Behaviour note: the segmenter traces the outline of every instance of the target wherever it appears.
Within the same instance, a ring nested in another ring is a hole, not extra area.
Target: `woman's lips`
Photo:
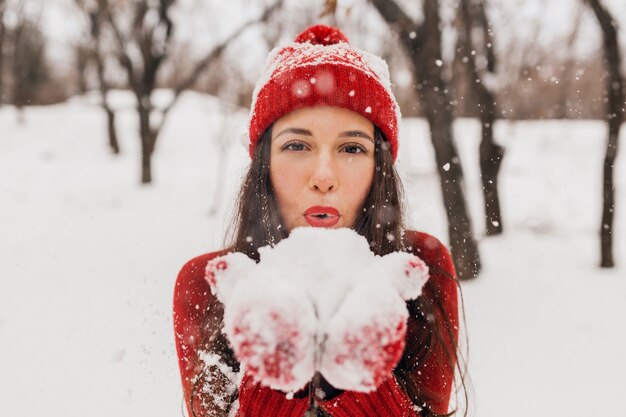
[[[332,207],[313,206],[307,209],[304,214],[304,218],[311,226],[316,227],[331,227],[335,225],[339,220],[339,214],[338,210]]]

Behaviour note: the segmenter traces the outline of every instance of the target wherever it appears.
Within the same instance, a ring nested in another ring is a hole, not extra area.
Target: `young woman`
[[[345,36],[335,28],[318,25],[305,30],[292,44],[273,50],[267,60],[266,70],[254,92],[249,130],[251,164],[240,193],[232,244],[227,249],[194,258],[183,267],[176,282],[174,298],[174,328],[186,408],[190,416],[301,417],[307,414],[340,417],[361,417],[436,416],[448,414],[455,370],[459,365],[457,354],[458,326],[457,284],[453,265],[447,249],[435,238],[425,233],[404,230],[400,181],[394,167],[398,146],[399,109],[391,91],[387,65],[378,57],[350,46]],[[304,389],[294,394],[288,394],[263,386],[248,375],[238,376],[240,367],[222,331],[223,307],[212,295],[204,277],[206,262],[228,252],[239,251],[258,261],[258,248],[276,243],[300,226],[313,227],[352,228],[368,240],[374,253],[383,255],[396,251],[408,251],[420,257],[430,268],[430,277],[421,296],[407,303],[409,314],[405,350],[396,368],[374,392],[362,393],[337,390],[322,379],[322,389]]]

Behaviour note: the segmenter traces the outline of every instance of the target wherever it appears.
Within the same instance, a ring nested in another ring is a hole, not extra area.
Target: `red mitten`
[[[304,391],[288,396],[283,392],[271,389],[258,382],[250,375],[244,375],[239,390],[239,408],[235,417],[302,417],[309,406],[308,392]]]
[[[207,266],[207,280],[216,294],[224,304],[224,331],[238,360],[249,375],[266,386],[286,392],[294,392],[304,387],[311,379],[315,371],[314,365],[316,320],[314,309],[303,289],[281,276],[280,271],[254,268],[254,262],[243,255],[236,253],[212,260]]]
[[[377,258],[359,274],[359,282],[348,294],[336,313],[331,318],[326,329],[326,339],[321,359],[320,371],[327,381],[336,388],[352,391],[365,392],[373,391],[394,369],[401,357],[404,349],[408,312],[405,301],[418,297],[428,277],[428,268],[421,259],[411,254],[398,252]]]
[[[375,390],[392,371],[400,359],[404,349],[408,312],[404,301],[394,288],[379,280],[367,280],[363,284],[356,287],[350,292],[327,326],[327,335],[321,360],[320,372],[333,387],[350,391],[367,392]]]

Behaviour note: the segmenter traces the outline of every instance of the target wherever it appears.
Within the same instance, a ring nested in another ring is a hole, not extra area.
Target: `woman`
[[[453,264],[446,248],[431,235],[403,230],[401,203],[401,186],[393,164],[397,155],[399,109],[391,91],[387,65],[378,57],[350,46],[344,35],[335,28],[318,25],[305,30],[292,44],[273,50],[267,60],[266,70],[254,91],[249,131],[251,164],[241,190],[232,243],[227,249],[194,258],[183,267],[177,279],[174,298],[174,327],[186,407],[189,415],[254,417],[259,416],[302,417],[308,412],[336,417],[364,417],[433,416],[447,414],[457,361],[458,320],[457,289]],[[292,228],[301,227],[349,227],[365,237],[376,255],[408,250],[423,259],[430,268],[430,278],[419,298],[406,303],[410,314],[403,357],[393,372],[373,393],[362,393],[337,390],[322,379],[322,389],[304,389],[294,394],[288,394],[263,386],[248,375],[238,376],[240,366],[221,331],[224,307],[212,296],[204,278],[205,266],[209,260],[231,251],[242,252],[259,261],[258,248],[275,243],[288,236]]]

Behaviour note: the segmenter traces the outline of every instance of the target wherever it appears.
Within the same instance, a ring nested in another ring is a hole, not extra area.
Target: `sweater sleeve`
[[[287,398],[286,393],[263,386],[247,374],[243,378],[239,391],[239,408],[236,417],[303,417],[309,407],[309,403],[308,390],[301,391]]]
[[[218,337],[222,319],[222,306],[212,295],[208,284],[204,278],[206,262],[215,257],[222,255],[226,252],[215,252],[194,258],[185,264],[178,275],[174,289],[173,314],[175,342],[183,389],[184,399],[189,416],[205,417],[219,415],[217,410],[223,410],[233,390],[233,377],[235,369],[225,364],[218,355],[204,351],[204,337],[208,334],[213,334]]]
[[[375,391],[367,393],[348,391],[341,392],[337,397],[327,400],[318,400],[318,404],[328,413],[334,417],[411,417],[415,416],[414,406],[406,393],[400,387],[394,376],[390,375]]]
[[[433,308],[434,318],[437,324],[438,340],[429,356],[412,371],[411,375],[423,392],[430,400],[429,407],[437,414],[447,414],[453,386],[459,325],[458,320],[458,300],[456,275],[452,259],[448,250],[440,241],[428,234],[419,232],[411,232],[408,237],[412,245],[412,252],[426,262],[430,270],[430,279],[424,288],[422,296]],[[419,331],[409,326],[409,333]]]
[[[207,340],[201,340],[208,334],[220,339],[214,345],[228,345],[227,339],[221,331],[223,316],[223,307],[213,296],[205,279],[205,268],[208,261],[227,252],[223,251],[203,255],[193,259],[183,266],[176,280],[173,305],[175,341],[183,389],[184,399],[189,416],[208,417],[225,416],[227,409],[231,406],[238,391],[239,405],[236,417],[302,417],[309,405],[308,396],[297,395],[289,400],[285,393],[262,386],[245,374],[240,386],[236,386],[238,363],[226,363],[219,353],[208,351],[205,346]]]
[[[424,233],[410,232],[407,237],[411,251],[422,259],[430,267],[430,279],[424,288],[422,296],[434,307],[434,313],[438,332],[441,336],[440,342],[435,344],[432,352],[409,374],[416,384],[429,400],[428,407],[438,414],[447,414],[454,376],[455,353],[458,335],[458,317],[457,292],[454,267],[449,252],[436,238]],[[322,408],[334,417],[401,417],[416,416],[418,407],[413,404],[405,390],[400,387],[395,377],[391,375],[384,383],[380,385],[376,391],[369,393],[360,393],[348,391],[343,392],[333,399],[319,401]],[[418,328],[410,325],[417,323],[410,320],[407,338],[420,337]]]

